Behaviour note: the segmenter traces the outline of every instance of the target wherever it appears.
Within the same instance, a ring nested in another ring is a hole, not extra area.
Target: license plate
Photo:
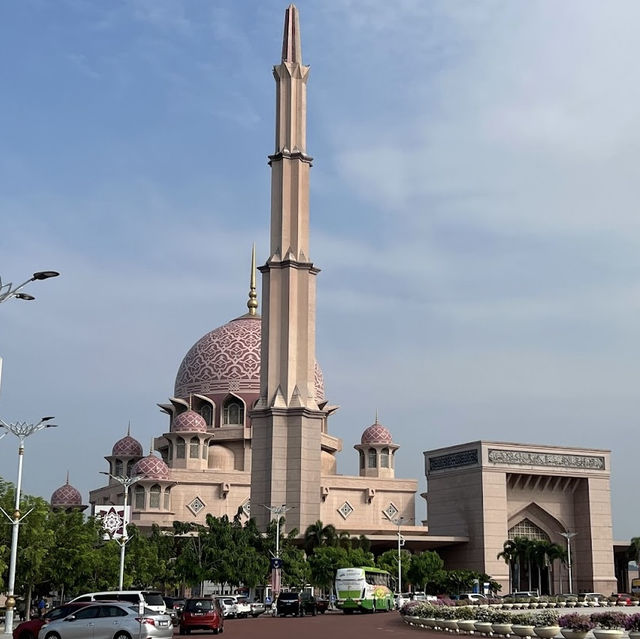
[[[159,626],[168,626],[169,624],[169,622],[168,621],[160,620],[159,622]]]

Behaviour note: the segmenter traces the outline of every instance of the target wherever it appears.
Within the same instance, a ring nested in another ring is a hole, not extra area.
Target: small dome
[[[141,457],[143,454],[141,444],[135,439],[129,435],[127,435],[116,442],[112,450],[112,456],[135,457]]]
[[[207,432],[207,425],[205,419],[195,411],[191,410],[187,410],[174,418],[172,425],[172,431],[177,432]]]
[[[140,476],[145,479],[158,479],[165,480],[169,478],[169,469],[165,462],[152,453],[137,462],[132,469],[132,475],[136,476]]]
[[[388,429],[376,421],[373,425],[369,426],[363,433],[361,439],[361,444],[372,444],[376,443],[385,444],[392,444],[392,436]]]
[[[51,497],[50,501],[51,507],[57,507],[82,506],[82,498],[80,492],[66,481],[67,483],[55,490]]]

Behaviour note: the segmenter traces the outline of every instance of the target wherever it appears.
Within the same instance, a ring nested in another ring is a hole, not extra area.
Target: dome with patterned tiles
[[[132,475],[141,477],[144,479],[157,479],[164,480],[169,478],[169,468],[163,460],[151,453],[137,462],[132,469]]]
[[[203,394],[228,393],[232,384],[236,392],[260,392],[261,316],[248,313],[227,323],[205,335],[193,345],[184,358],[177,373],[174,390],[175,397],[186,398],[193,394]],[[315,368],[315,379],[316,399],[319,403],[325,400],[324,382],[322,372],[316,361]]]
[[[115,443],[112,450],[112,455],[120,457],[141,457],[143,453],[141,444],[134,438],[130,436],[130,432],[128,428],[127,435]]]
[[[51,507],[59,507],[82,506],[82,498],[80,493],[76,488],[69,484],[69,479],[68,476],[65,484],[54,491],[50,500]]]
[[[195,411],[190,409],[176,416],[173,420],[171,428],[173,432],[207,432],[207,425],[205,419]]]
[[[361,437],[361,444],[392,444],[392,436],[388,429],[381,424],[376,419],[375,423],[365,429]]]

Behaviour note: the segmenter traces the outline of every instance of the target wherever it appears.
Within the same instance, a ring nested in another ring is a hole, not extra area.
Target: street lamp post
[[[32,511],[30,510],[21,516],[20,509],[20,502],[25,438],[45,428],[54,427],[56,425],[48,423],[53,417],[43,417],[37,424],[29,424],[25,422],[17,422],[9,424],[0,419],[0,427],[5,429],[4,437],[8,432],[19,438],[18,461],[18,472],[15,493],[15,508],[12,516],[0,507],[3,513],[12,524],[12,535],[8,585],[6,605],[4,635],[12,636],[15,602],[14,593],[19,531],[20,522]]]
[[[32,295],[20,292],[27,284],[34,281],[47,279],[59,276],[59,273],[55,271],[40,271],[33,274],[31,278],[19,285],[14,287],[11,282],[3,285],[0,277],[0,303],[12,298],[30,301],[36,299]]]
[[[272,563],[272,586],[274,593],[272,600],[275,600],[279,592],[280,585],[279,574],[280,576],[279,553],[280,529],[280,517],[293,508],[294,507],[289,507],[285,504],[278,506],[263,506],[273,515],[277,515],[276,524],[276,535],[275,562]]]
[[[125,548],[128,541],[127,523],[127,517],[128,495],[130,486],[140,480],[141,476],[114,475],[107,472],[101,472],[122,485],[124,493],[124,498],[122,532],[122,536],[117,541],[120,546],[120,560],[119,575],[118,590],[123,590],[124,567],[125,559]]]
[[[567,550],[568,570],[569,590],[569,594],[573,594],[572,573],[571,545],[571,539],[577,535],[577,532],[565,531],[567,532],[559,532],[567,541]]]
[[[398,527],[397,535],[398,539],[398,594],[400,595],[402,591],[401,562],[401,548],[404,544],[404,540],[401,535],[401,526],[405,518],[403,517],[399,517],[391,521]]]

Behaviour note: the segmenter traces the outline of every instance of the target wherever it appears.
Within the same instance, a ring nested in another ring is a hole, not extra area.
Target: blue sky
[[[633,2],[564,2],[335,0],[331,2],[299,2],[304,62],[310,64],[308,150],[313,155],[311,259],[319,266],[317,351],[331,402],[342,406],[329,426],[346,443],[338,463],[339,473],[357,473],[354,445],[377,412],[399,443],[397,476],[418,477],[425,490],[422,450],[480,439],[612,449],[614,536],[621,539],[640,534],[636,508],[639,393],[640,219],[636,213],[640,167],[640,92],[637,33],[640,5]],[[251,243],[256,242],[259,263],[268,251],[269,173],[265,157],[273,151],[274,84],[270,69],[280,58],[284,2],[126,0],[98,3],[87,0],[23,0],[0,4],[0,84],[3,88],[0,130],[0,274],[4,281],[21,281],[36,269],[59,269],[62,277],[29,286],[36,302],[8,301],[0,311],[0,354],[4,357],[0,415],[7,422],[54,414],[60,427],[27,440],[24,487],[48,498],[68,472],[84,496],[102,482],[103,458],[132,421],[132,432],[145,446],[168,425],[156,405],[170,397],[180,360],[199,336],[245,312]],[[15,440],[0,441],[0,475],[15,481]],[[424,503],[418,499],[417,517],[424,518]]]

